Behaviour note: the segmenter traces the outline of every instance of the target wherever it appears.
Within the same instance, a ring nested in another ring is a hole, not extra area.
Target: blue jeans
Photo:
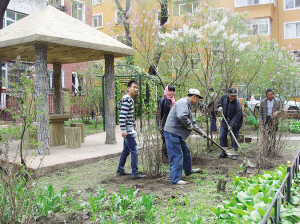
[[[123,146],[123,150],[121,155],[117,172],[123,172],[127,157],[131,152],[131,161],[132,175],[134,175],[138,174],[138,151],[137,144],[135,140],[136,136],[135,134],[130,134],[125,138],[124,139]]]
[[[182,168],[184,171],[186,176],[187,176],[193,173],[192,166],[192,161],[189,148],[184,139],[181,137],[168,132],[164,131],[164,133],[167,149],[169,159],[170,175],[171,183],[175,185],[178,181],[182,179]]]
[[[228,130],[228,127],[225,121],[224,120],[221,124],[220,131],[220,145],[223,147],[228,147],[227,133],[231,131]],[[231,140],[232,142],[232,146],[237,152],[238,146],[236,142],[230,133]],[[239,131],[239,129],[233,129],[232,131],[237,140],[238,139]],[[230,120],[228,123],[230,124]]]
[[[215,112],[211,112],[211,127],[212,131],[217,131],[216,120],[216,116]]]

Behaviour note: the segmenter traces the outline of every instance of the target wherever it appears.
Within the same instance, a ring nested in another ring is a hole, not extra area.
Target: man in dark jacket
[[[220,129],[220,145],[223,147],[228,147],[227,133],[231,130],[236,138],[237,140],[239,133],[239,129],[241,128],[243,121],[242,107],[237,97],[238,94],[236,88],[232,87],[228,89],[228,93],[222,96],[218,103],[218,111],[224,114],[225,118],[230,126],[228,127],[225,120],[223,119]],[[232,136],[230,135],[232,143],[232,147],[237,151],[238,147],[236,142]],[[228,156],[227,155],[224,150],[219,156],[221,158],[225,158]],[[232,159],[237,159],[237,156],[232,156]]]

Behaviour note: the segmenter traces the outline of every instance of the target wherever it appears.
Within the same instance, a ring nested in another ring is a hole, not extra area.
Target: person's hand
[[[274,112],[272,116],[275,118],[278,116],[278,112],[275,112],[275,114]]]
[[[232,128],[232,126],[229,126],[228,130],[230,131],[234,130]]]
[[[193,126],[188,126],[190,127],[186,127],[188,128],[186,129],[193,130]]]
[[[204,132],[202,132],[201,135],[203,138],[207,138],[207,134]]]
[[[223,113],[223,107],[219,107],[217,111],[221,113]]]
[[[263,125],[263,121],[259,121],[259,126],[262,126]]]
[[[122,133],[122,137],[125,138],[127,137],[127,133]]]

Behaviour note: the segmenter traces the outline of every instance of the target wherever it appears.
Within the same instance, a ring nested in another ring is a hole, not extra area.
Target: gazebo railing
[[[265,224],[269,221],[271,221],[271,224],[279,224],[280,220],[280,213],[281,205],[286,202],[290,204],[292,181],[296,178],[298,177],[299,173],[300,151],[300,150],[299,150],[292,163],[289,160],[287,163],[287,173],[280,187],[276,193],[262,220],[261,220],[260,224]],[[274,207],[274,216],[271,216],[270,213],[271,212]]]

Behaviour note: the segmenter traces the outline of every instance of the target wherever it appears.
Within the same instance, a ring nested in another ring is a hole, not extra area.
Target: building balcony
[[[255,18],[264,18],[268,17],[272,19],[273,20],[274,15],[276,8],[274,4],[272,3],[265,3],[263,4],[256,4],[244,6],[239,7],[235,7],[235,11],[238,12],[243,12],[248,11],[248,17]]]

